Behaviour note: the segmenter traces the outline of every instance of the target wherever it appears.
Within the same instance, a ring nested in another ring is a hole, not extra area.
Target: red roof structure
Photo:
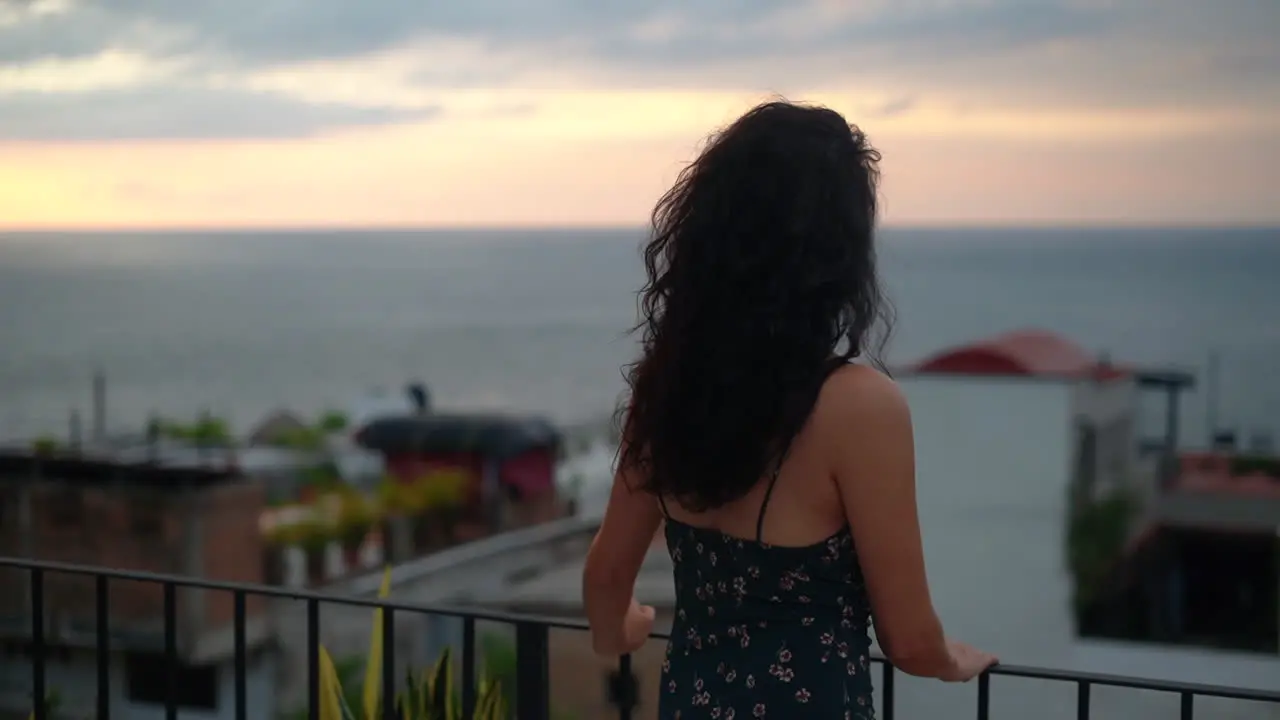
[[[1047,379],[1079,379],[1091,377],[1105,380],[1127,375],[1128,371],[1099,360],[1071,341],[1048,331],[1033,329],[1022,329],[970,344],[951,348],[931,356],[907,368],[909,374],[929,374],[1040,378]]]

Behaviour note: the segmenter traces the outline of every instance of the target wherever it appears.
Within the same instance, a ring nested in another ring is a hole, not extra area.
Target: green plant
[[[154,419],[148,429],[150,433],[166,438],[203,445],[228,446],[232,444],[233,437],[228,423],[223,419],[208,415],[203,415],[193,424],[183,424],[161,418]]]
[[[341,476],[338,470],[332,463],[325,462],[300,470],[299,475],[300,484],[299,491],[300,500],[305,503],[311,503],[317,495],[332,493],[340,493],[350,489]]]
[[[334,538],[334,530],[329,524],[312,516],[298,521],[275,526],[264,535],[264,539],[270,544],[280,546],[295,546],[307,550],[313,550],[321,548]]]
[[[44,706],[44,716],[52,719],[62,703],[61,695],[55,688],[46,692],[43,704]],[[35,714],[34,709],[30,714],[28,720],[34,720]]]
[[[60,443],[54,437],[45,435],[37,438],[32,442],[32,450],[34,454],[41,456],[48,456],[57,453],[61,447]]]
[[[417,676],[410,672],[406,680],[406,688],[396,699],[398,714],[406,720],[498,720],[507,718],[509,704],[497,682],[489,678],[482,677],[477,693],[476,707],[471,718],[463,718],[461,709],[460,689],[454,681],[451,651],[446,647],[433,668]]]
[[[452,510],[460,507],[463,503],[469,478],[465,472],[458,470],[443,470],[426,474],[413,484],[414,490],[419,496],[422,509],[427,511]]]
[[[1073,604],[1078,614],[1104,592],[1107,577],[1122,555],[1129,536],[1132,521],[1138,510],[1137,499],[1127,492],[1117,490],[1107,497],[1075,509],[1070,514],[1067,531],[1068,566],[1074,579]]]
[[[302,451],[311,452],[323,449],[326,437],[326,433],[319,429],[311,427],[295,427],[281,430],[275,439],[275,444],[280,447]]]
[[[452,677],[452,660],[447,648],[432,668],[417,677],[411,669],[404,688],[392,700],[402,720],[506,720],[508,705],[498,683],[486,677],[481,678],[477,694],[477,707],[470,719],[462,716]],[[357,694],[354,684],[355,671],[349,668],[345,681],[324,645],[320,649],[320,664],[319,713],[322,720],[372,720],[377,717],[382,704],[380,677],[381,670],[383,609],[374,610],[374,619],[363,682]],[[390,568],[386,568],[378,595],[379,599],[386,599],[390,589]],[[360,701],[354,710],[352,701],[358,694]]]
[[[505,702],[510,706],[514,706],[514,692],[517,669],[517,659],[515,645],[508,637],[495,633],[486,633],[480,637],[480,649],[486,675],[494,680],[502,690]]]
[[[339,432],[346,429],[349,424],[349,420],[346,414],[339,411],[330,410],[322,414],[317,424],[317,429],[325,433],[330,433]]]
[[[418,491],[415,485],[402,481],[392,475],[386,475],[378,487],[378,496],[381,505],[388,513],[409,516],[420,514],[425,508],[426,495]]]
[[[347,490],[339,493],[340,498],[336,523],[338,535],[345,541],[359,542],[377,522],[380,518],[375,504],[358,491],[352,490]]]

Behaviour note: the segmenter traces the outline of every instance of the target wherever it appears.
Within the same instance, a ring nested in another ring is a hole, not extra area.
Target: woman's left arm
[[[603,520],[588,553],[583,574],[583,599],[596,652],[603,655],[620,655],[637,650],[644,640],[652,626],[653,614],[652,608],[642,608],[633,600],[636,578],[661,522],[662,514],[655,496],[638,488],[639,483],[621,469],[615,477]]]

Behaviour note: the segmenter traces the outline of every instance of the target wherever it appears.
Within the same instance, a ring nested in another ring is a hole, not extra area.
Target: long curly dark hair
[[[623,405],[620,465],[638,471],[642,490],[668,497],[698,513],[742,498],[783,459],[791,440],[806,423],[821,386],[834,365],[867,355],[877,365],[893,319],[877,274],[874,245],[880,156],[861,131],[831,109],[775,101],[759,105],[712,137],[699,158],[684,170],[653,211],[653,233],[643,252],[648,279],[640,292],[642,355],[626,372],[630,398]]]

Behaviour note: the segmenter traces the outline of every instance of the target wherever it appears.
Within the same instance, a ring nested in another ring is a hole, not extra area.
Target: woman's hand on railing
[[[594,652],[601,656],[614,657],[625,655],[635,652],[645,645],[653,631],[656,613],[653,607],[640,604],[633,598],[620,623],[612,623],[610,629],[593,625],[591,629]]]
[[[967,644],[952,640],[947,640],[947,648],[951,659],[950,668],[944,673],[939,675],[939,679],[948,682],[967,682],[998,663],[996,656],[979,650]]]
[[[655,608],[648,605],[642,605],[633,599],[624,620],[622,654],[629,654],[637,651],[645,645],[653,631],[656,614]]]

